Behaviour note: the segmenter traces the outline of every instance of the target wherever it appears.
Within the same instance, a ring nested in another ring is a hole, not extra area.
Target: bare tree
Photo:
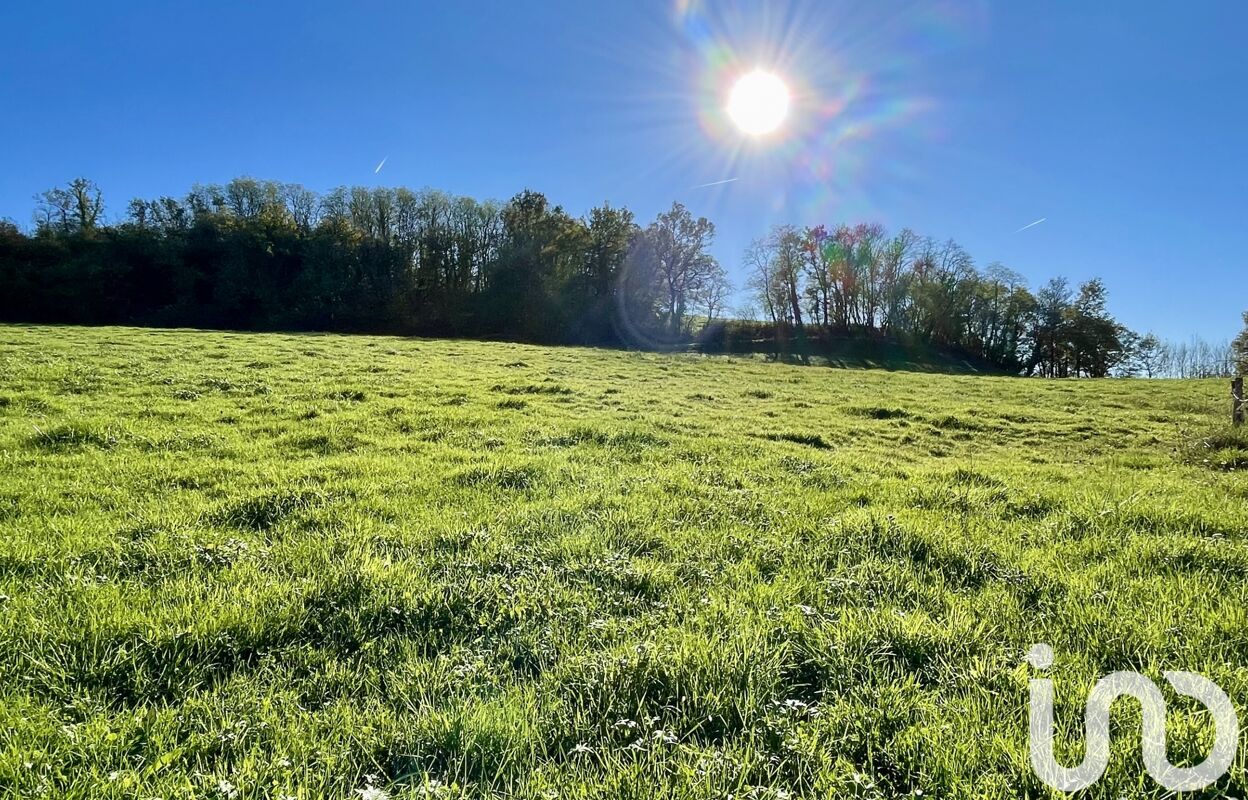
[[[770,239],[759,239],[753,241],[747,249],[744,258],[749,274],[747,285],[772,324],[777,325],[788,320],[788,304],[781,284],[777,279]]]
[[[76,178],[63,188],[59,187],[47,191],[36,197],[37,206],[35,216],[36,225],[41,228],[50,228],[62,233],[87,233],[95,230],[101,219],[104,207],[101,192],[95,183],[85,178]]]
[[[787,315],[800,332],[804,326],[800,299],[803,293],[801,284],[802,279],[805,244],[803,236],[792,225],[773,226],[767,245],[773,261],[773,273],[783,295],[783,300],[787,307]]]
[[[1157,373],[1168,377],[1189,379],[1198,378],[1231,377],[1236,372],[1236,362],[1233,345],[1229,342],[1211,343],[1196,337],[1184,342],[1166,342],[1161,347],[1160,366]]]
[[[823,224],[804,229],[802,236],[803,268],[806,286],[806,293],[810,301],[810,310],[815,324],[826,330],[829,325],[832,289],[832,278],[829,266],[830,244],[831,235]]]
[[[912,265],[920,240],[917,234],[908,229],[903,229],[880,249],[881,271],[880,317],[881,329],[888,333],[897,334],[907,329],[910,306],[910,283]]]
[[[732,291],[732,287],[724,270],[716,263],[714,269],[709,272],[702,284],[696,298],[698,307],[704,312],[707,326],[715,321],[718,315],[722,314],[726,303]]]

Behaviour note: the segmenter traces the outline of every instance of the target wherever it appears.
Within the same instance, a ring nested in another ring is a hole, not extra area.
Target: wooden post
[[[1244,378],[1240,377],[1233,380],[1231,385],[1231,389],[1233,401],[1233,425],[1242,425],[1245,420]]]

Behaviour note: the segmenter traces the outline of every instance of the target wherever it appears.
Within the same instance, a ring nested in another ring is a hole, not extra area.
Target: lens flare
[[[909,12],[900,16],[890,4],[834,4],[800,0],[758,5],[713,4],[704,0],[673,0],[673,21],[683,41],[673,72],[685,83],[702,135],[672,155],[700,165],[702,174],[740,177],[731,190],[709,195],[739,205],[751,201],[784,222],[877,217],[906,194],[927,164],[918,154],[933,147],[949,148],[944,127],[948,115],[936,100],[946,88],[940,73],[928,69],[931,57],[945,55],[984,35],[988,11],[985,0],[902,0]]]
[[[789,90],[785,83],[775,74],[757,69],[739,78],[733,86],[729,95],[726,111],[734,123],[747,135],[760,136],[773,132],[783,123],[788,113],[790,100]]]
[[[667,9],[637,16],[647,27],[643,40],[624,42],[607,26],[583,45],[597,57],[609,59],[620,76],[628,76],[627,91],[605,94],[595,82],[582,89],[587,105],[608,103],[627,120],[615,131],[647,149],[647,160],[620,162],[615,174],[619,193],[648,192],[663,186],[678,200],[697,203],[699,214],[751,213],[760,232],[773,222],[811,224],[881,218],[913,198],[913,189],[933,163],[932,153],[957,161],[982,158],[959,148],[954,127],[958,106],[939,99],[959,96],[970,76],[931,65],[987,38],[990,0],[897,0],[893,2],[831,3],[824,0],[778,0],[768,3],[714,3],[709,0],[670,0]],[[788,101],[780,123],[763,134],[765,113],[739,115],[732,100],[735,84],[760,68],[782,81]]]

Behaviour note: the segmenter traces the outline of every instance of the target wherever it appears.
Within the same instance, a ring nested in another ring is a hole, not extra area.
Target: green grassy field
[[[1082,708],[1091,683],[1113,669],[1202,671],[1239,703],[1248,702],[1248,481],[1248,440],[1219,425],[1230,415],[1225,382],[1057,381],[797,367],[746,360],[394,338],[6,326],[0,332],[0,784],[7,796],[71,798],[658,797],[1013,797],[1045,794],[1027,760],[1028,646],[1052,643],[1065,762],[1082,755]],[[1123,704],[1110,771],[1093,796],[1162,796],[1139,762],[1137,712]],[[1213,734],[1206,717],[1171,696],[1171,761],[1200,760]],[[1248,785],[1243,748],[1231,773],[1205,795],[1240,794]]]

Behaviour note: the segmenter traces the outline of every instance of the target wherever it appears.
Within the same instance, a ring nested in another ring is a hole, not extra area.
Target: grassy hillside
[[[711,347],[702,348],[701,352],[716,354],[731,352],[738,358],[772,360],[778,349],[789,363],[856,369],[876,369],[965,374],[1003,375],[1008,373],[999,366],[964,353],[957,353],[917,343],[904,343],[890,340],[865,337],[840,337],[808,343],[805,359],[796,354],[800,349],[795,341],[778,348],[772,340],[760,339],[750,343],[750,347],[735,351],[725,351]]]
[[[0,326],[0,787],[17,797],[366,797],[557,797],[1012,796],[1044,793],[1027,764],[1027,647],[1051,643],[1067,763],[1080,753],[1082,703],[1092,682],[1113,669],[1202,671],[1241,703],[1248,699],[1248,493],[1245,440],[1217,426],[1228,413],[1224,382],[1072,382],[805,368],[729,359],[390,338]],[[1155,794],[1125,723],[1099,796]],[[1199,757],[1213,737],[1206,719],[1174,700],[1170,760]],[[1242,792],[1248,783],[1243,753],[1219,789]]]

